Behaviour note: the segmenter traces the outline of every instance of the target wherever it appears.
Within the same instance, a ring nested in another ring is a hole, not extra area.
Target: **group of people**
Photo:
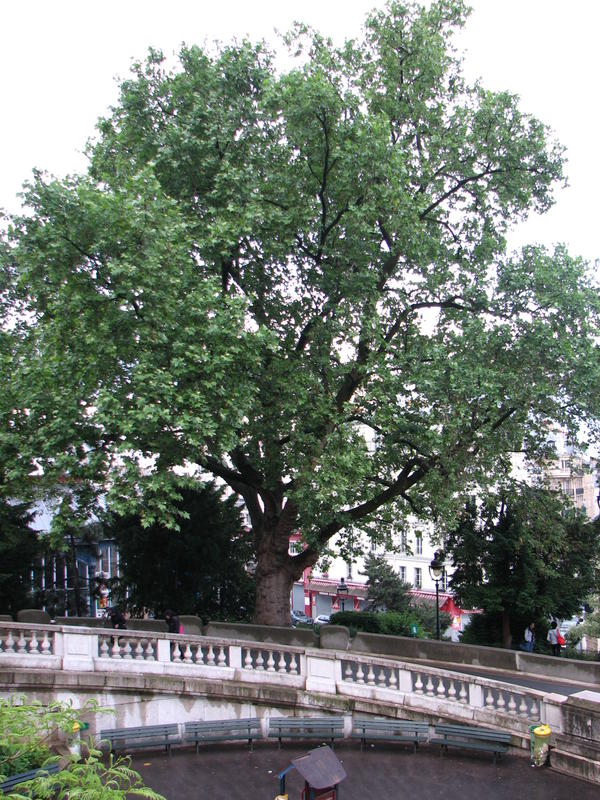
[[[547,634],[547,640],[550,644],[553,656],[560,656],[561,652],[561,647],[566,643],[559,630],[557,621],[553,619]],[[535,623],[531,622],[524,631],[524,640],[520,645],[520,649],[526,652],[532,652],[535,640]]]
[[[125,630],[127,627],[127,620],[128,616],[126,612],[122,612],[119,608],[115,606],[108,609],[107,616],[113,629]],[[164,615],[164,619],[167,624],[168,633],[183,633],[183,627],[180,622],[179,618],[172,610],[167,609]]]

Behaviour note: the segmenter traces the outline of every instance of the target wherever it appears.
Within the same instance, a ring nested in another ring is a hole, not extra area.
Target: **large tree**
[[[362,37],[337,47],[301,25],[287,39],[300,60],[284,74],[278,74],[265,47],[244,42],[211,52],[184,47],[178,68],[168,73],[158,52],[136,66],[110,116],[100,122],[87,174],[59,182],[37,174],[25,193],[29,213],[13,221],[4,250],[5,271],[20,323],[11,330],[11,436],[20,443],[12,477],[36,464],[48,481],[68,474],[82,510],[94,493],[109,489],[108,503],[127,513],[142,507],[146,522],[173,522],[177,488],[195,469],[223,480],[245,501],[257,554],[257,618],[266,623],[287,624],[291,583],[312,565],[336,533],[346,556],[360,528],[383,540],[409,510],[420,515],[447,514],[459,495],[506,467],[510,450],[537,450],[552,419],[574,431],[598,415],[598,328],[599,298],[583,263],[559,247],[553,254],[532,246],[515,256],[505,255],[505,234],[513,222],[551,205],[553,188],[562,182],[562,151],[543,124],[520,110],[516,96],[465,84],[450,41],[468,15],[462,0],[440,0],[425,8],[393,2],[367,19]],[[307,545],[299,554],[288,554],[289,534],[300,529]]]
[[[521,635],[528,622],[547,619],[551,616],[567,619],[581,608],[587,595],[599,587],[600,543],[597,524],[588,520],[556,494],[541,488],[512,486],[488,496],[479,506],[469,500],[457,525],[446,538],[447,553],[455,566],[450,585],[463,607],[480,608],[490,618],[496,618],[504,646],[510,648],[513,634]]]

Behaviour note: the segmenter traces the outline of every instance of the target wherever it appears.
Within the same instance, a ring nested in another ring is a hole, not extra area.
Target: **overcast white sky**
[[[81,152],[98,119],[117,98],[116,76],[127,77],[132,58],[142,58],[150,45],[172,55],[183,42],[189,44],[243,37],[274,39],[273,29],[285,30],[294,19],[301,19],[340,41],[357,34],[366,13],[383,0],[305,0],[301,3],[284,0],[256,0],[252,3],[239,0],[101,0],[0,0],[0,83],[2,102],[2,124],[0,128],[0,208],[18,211],[17,193],[35,166],[59,176],[86,168]],[[571,252],[594,262],[600,257],[600,231],[596,199],[600,181],[598,147],[600,112],[598,103],[600,2],[594,0],[470,0],[474,10],[460,43],[466,50],[465,72],[469,78],[479,77],[491,89],[507,89],[521,95],[523,109],[532,112],[552,127],[567,149],[570,187],[560,192],[555,208],[542,218],[530,220],[515,236],[512,242],[534,241],[552,245],[558,241],[567,243]]]

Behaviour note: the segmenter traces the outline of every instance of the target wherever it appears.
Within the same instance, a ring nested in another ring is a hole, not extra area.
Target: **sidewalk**
[[[339,800],[470,800],[596,800],[600,795],[599,786],[559,774],[547,768],[533,769],[528,758],[507,754],[494,765],[490,754],[468,753],[456,750],[441,758],[437,748],[422,747],[416,755],[408,748],[396,745],[380,744],[361,752],[356,742],[336,744],[335,752],[348,776],[340,785]],[[171,758],[161,752],[151,751],[134,756],[132,765],[142,776],[146,784],[170,800],[273,800],[279,792],[278,772],[288,767],[292,759],[314,748],[314,744],[284,746],[281,751],[271,743],[258,742],[253,753],[244,745],[204,746],[198,755],[192,750],[174,750]],[[297,772],[293,770],[287,775],[286,788],[290,800],[299,800],[303,784]]]

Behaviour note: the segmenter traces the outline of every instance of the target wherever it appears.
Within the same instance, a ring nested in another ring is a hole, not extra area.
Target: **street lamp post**
[[[443,553],[440,551],[436,551],[433,559],[429,566],[430,576],[435,583],[436,595],[436,636],[437,640],[440,640],[440,630],[439,607],[439,583],[443,575],[444,570],[443,559]]]
[[[345,599],[348,595],[348,588],[343,577],[342,577],[337,587],[337,593],[340,604],[340,610],[343,612],[345,609]]]

